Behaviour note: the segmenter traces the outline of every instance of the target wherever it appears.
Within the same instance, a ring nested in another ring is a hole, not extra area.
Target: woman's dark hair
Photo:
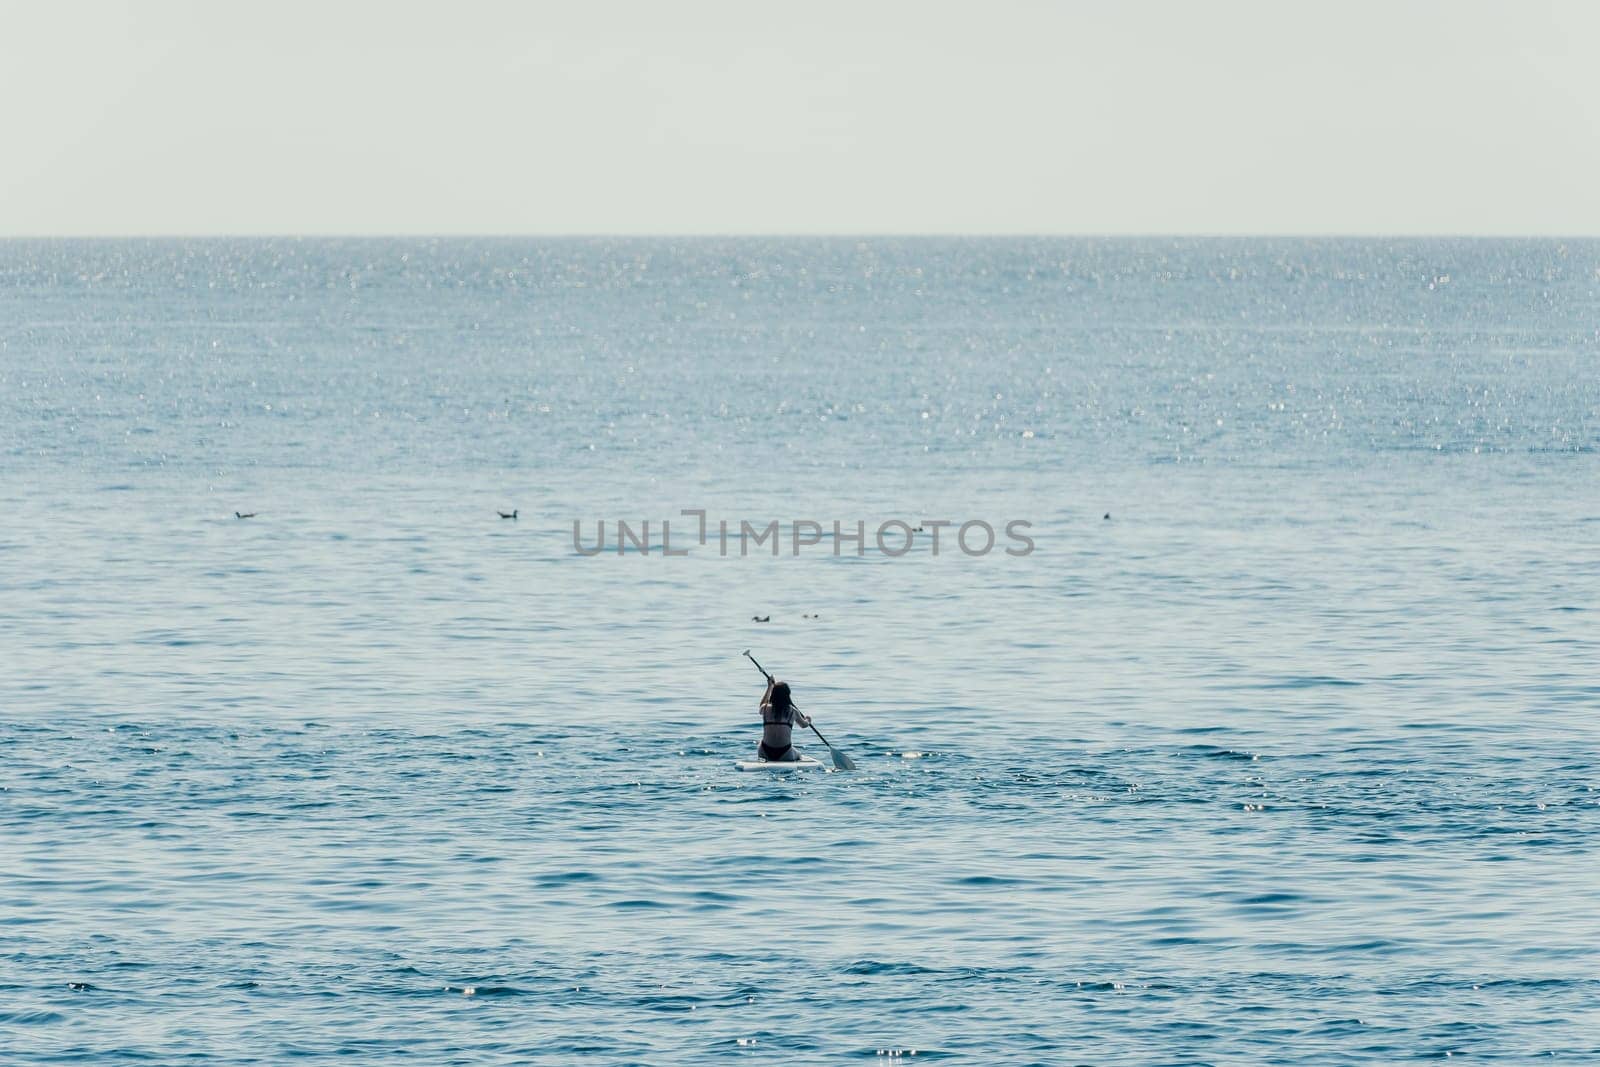
[[[772,686],[771,699],[771,705],[774,711],[781,712],[787,711],[792,705],[789,685],[785,682],[777,682]]]

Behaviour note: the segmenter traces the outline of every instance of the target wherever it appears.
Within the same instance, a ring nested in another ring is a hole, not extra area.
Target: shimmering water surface
[[[0,1063],[803,1063],[933,1056],[997,1063],[1332,1063],[1600,1058],[1600,614],[1600,245],[1593,242],[1138,240],[430,240],[0,242]],[[859,770],[782,779],[731,770],[755,746],[760,682],[743,649],[778,671]],[[1034,553],[969,557],[920,533],[906,556],[879,553],[871,531],[888,519],[1030,521]],[[685,508],[782,529],[781,556],[694,545]],[[571,525],[652,522],[652,554],[577,554]],[[831,528],[823,543],[789,554],[795,520]],[[830,534],[868,524],[865,554]],[[660,520],[689,555],[660,557]]]

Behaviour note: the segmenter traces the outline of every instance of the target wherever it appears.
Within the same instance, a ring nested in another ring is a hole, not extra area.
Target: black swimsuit
[[[792,745],[781,753],[770,750],[764,739],[758,746],[758,755],[760,759],[771,762],[786,762],[797,761],[798,757]]]
[[[790,762],[799,760],[799,756],[791,744],[781,750],[769,745],[764,735],[758,747],[758,758],[771,762]],[[780,725],[792,729],[795,709],[792,704],[783,712],[774,711],[769,704],[764,704],[761,709],[764,727]]]

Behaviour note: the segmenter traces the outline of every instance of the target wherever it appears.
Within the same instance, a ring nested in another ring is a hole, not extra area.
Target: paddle
[[[854,770],[856,765],[853,760],[833,746],[816,728],[813,723],[808,723],[810,728],[830,751],[836,770]],[[772,675],[765,670],[747,649],[743,653],[771,683],[774,679]],[[798,705],[793,705],[791,700],[791,705],[798,711]]]

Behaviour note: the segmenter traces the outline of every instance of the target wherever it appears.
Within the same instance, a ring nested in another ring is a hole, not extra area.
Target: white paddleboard
[[[810,756],[802,756],[798,761],[735,760],[735,767],[741,772],[762,771],[782,772],[824,769],[824,764]]]

